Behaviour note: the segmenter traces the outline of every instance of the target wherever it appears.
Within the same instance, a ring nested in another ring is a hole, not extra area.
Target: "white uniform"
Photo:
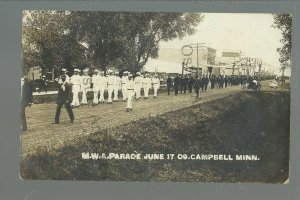
[[[157,92],[160,87],[160,80],[158,78],[154,77],[152,80],[153,87],[154,91],[154,97],[157,97]]]
[[[151,87],[151,79],[148,77],[144,77],[146,78],[143,78],[142,82],[144,93],[144,97],[147,98],[148,98],[149,90]]]
[[[93,100],[93,104],[98,104],[99,100],[100,84],[100,75],[96,74],[95,73],[92,77],[93,88],[94,96]]]
[[[99,100],[100,104],[102,102],[104,102],[104,93],[107,88],[107,79],[104,75],[102,76],[100,75],[99,81],[100,83],[99,88],[100,96]]]
[[[131,79],[130,81],[129,79],[126,85],[127,91],[127,109],[132,109],[132,101],[134,94],[135,84],[133,80]]]
[[[137,76],[136,78],[135,76],[134,82],[135,86],[134,87],[134,92],[136,96],[136,99],[140,98],[141,96],[142,80],[142,77],[141,76]]]
[[[112,100],[117,101],[118,101],[118,92],[121,88],[121,78],[119,76],[115,76],[114,79],[114,90],[113,88],[114,95],[114,99]]]
[[[114,90],[115,80],[115,76],[111,75],[107,77],[107,82],[108,98],[108,103],[112,103],[112,94]]]
[[[121,80],[121,86],[122,92],[123,100],[124,102],[127,98],[127,86],[128,80],[129,82],[128,76],[123,76]]]
[[[82,80],[81,82],[81,76],[79,75],[73,75],[70,80],[70,82],[72,85],[73,100],[71,104],[71,105],[76,107],[80,105],[79,98],[79,94]]]
[[[90,87],[91,83],[91,77],[87,75],[83,75],[82,77],[81,75],[81,83],[82,99],[81,104],[87,104],[87,92]]]

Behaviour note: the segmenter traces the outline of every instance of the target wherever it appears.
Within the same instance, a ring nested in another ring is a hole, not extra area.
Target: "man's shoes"
[[[56,125],[60,123],[59,122],[55,122],[52,124]]]

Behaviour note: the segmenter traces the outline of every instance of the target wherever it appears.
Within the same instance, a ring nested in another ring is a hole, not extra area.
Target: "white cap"
[[[124,71],[123,74],[128,74],[128,71]]]
[[[104,74],[104,71],[100,71],[100,74]]]
[[[132,77],[132,74],[128,74],[129,77]]]
[[[82,71],[84,72],[88,72],[90,70],[87,68]]]
[[[80,72],[80,70],[76,68],[75,70],[74,68],[74,72]]]
[[[141,74],[142,73],[138,72],[135,74],[140,76]]]
[[[98,72],[99,70],[98,69],[94,69],[94,72]]]
[[[115,71],[115,75],[118,75],[120,73],[117,71]]]
[[[62,68],[63,73],[64,72],[67,72],[67,69],[66,68]]]

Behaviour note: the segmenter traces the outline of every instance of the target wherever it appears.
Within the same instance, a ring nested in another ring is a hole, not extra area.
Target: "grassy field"
[[[24,156],[21,161],[21,176],[26,179],[51,179],[86,180],[157,181],[185,181],[208,182],[255,182],[282,183],[288,178],[289,158],[289,107],[290,97],[288,91],[270,90],[272,91],[263,91],[259,94],[251,92],[241,92],[230,95],[224,98],[190,106],[161,114],[153,115],[126,123],[121,126],[111,127],[99,131],[56,149],[50,151],[46,148],[41,147],[35,153]],[[107,153],[111,152],[124,153],[171,153],[176,154],[180,153],[193,154],[201,153],[222,154],[254,154],[259,156],[260,161],[219,161],[187,160],[84,160],[80,157],[82,152],[88,152]]]

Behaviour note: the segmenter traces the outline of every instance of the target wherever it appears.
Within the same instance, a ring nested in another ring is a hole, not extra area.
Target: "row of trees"
[[[23,11],[23,67],[25,71],[34,66],[40,66],[43,71],[48,70],[66,68],[71,72],[75,66],[81,69],[88,67],[96,67],[105,70],[108,68],[115,68],[119,70],[129,70],[134,72],[138,71],[145,65],[149,58],[158,58],[159,43],[162,41],[168,41],[195,33],[197,25],[203,20],[203,16],[198,13],[176,13],[154,12],[143,13],[123,12],[104,12],[68,11]]]

